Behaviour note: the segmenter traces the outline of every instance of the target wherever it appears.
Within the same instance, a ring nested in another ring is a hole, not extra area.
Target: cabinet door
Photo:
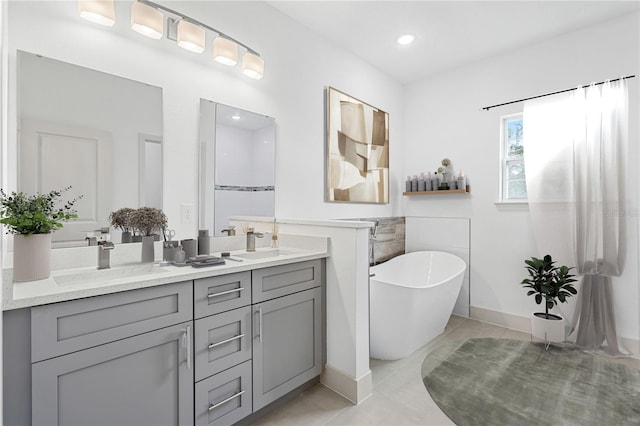
[[[316,288],[258,304],[253,307],[254,324],[253,357],[253,394],[254,412],[320,374],[322,367],[321,326],[322,322],[321,301],[321,288]]]
[[[188,322],[33,364],[32,371],[32,419],[34,425],[182,425],[193,424],[193,366],[191,348],[192,323]]]

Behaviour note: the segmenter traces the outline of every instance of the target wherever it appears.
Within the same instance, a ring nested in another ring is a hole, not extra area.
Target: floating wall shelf
[[[403,192],[403,195],[408,196],[412,196],[435,195],[458,194],[470,193],[469,185],[467,184],[466,189],[444,190],[429,191],[411,192]]]

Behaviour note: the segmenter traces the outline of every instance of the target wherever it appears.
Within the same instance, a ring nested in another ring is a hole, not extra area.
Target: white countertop
[[[226,260],[226,264],[199,268],[188,266],[160,266],[156,264],[127,263],[114,266],[110,269],[97,270],[95,266],[54,270],[49,278],[43,280],[27,282],[13,282],[11,269],[3,270],[3,294],[2,307],[3,311],[112,293],[232,273],[328,257],[328,251],[325,244],[324,248],[307,249],[284,247],[278,249],[258,248],[255,253],[265,253],[279,249],[279,255],[257,259],[245,259],[241,262]],[[231,257],[246,254],[245,250],[231,251]],[[219,252],[211,255],[220,256]]]

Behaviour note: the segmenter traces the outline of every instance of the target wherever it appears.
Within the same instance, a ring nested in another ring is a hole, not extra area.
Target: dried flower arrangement
[[[131,221],[131,216],[135,209],[129,208],[122,208],[110,213],[109,219],[112,225],[115,229],[119,229],[125,232],[131,232],[133,227]]]
[[[160,232],[167,226],[167,217],[160,209],[147,207],[142,207],[131,212],[130,217],[131,225],[133,229],[143,236],[150,236]]]

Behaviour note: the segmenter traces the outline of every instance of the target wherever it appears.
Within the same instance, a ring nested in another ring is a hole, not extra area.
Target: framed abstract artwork
[[[327,201],[334,202],[369,203],[384,204],[389,202],[389,114],[377,108],[350,96],[332,87],[328,87],[327,92],[326,180],[327,190]]]

